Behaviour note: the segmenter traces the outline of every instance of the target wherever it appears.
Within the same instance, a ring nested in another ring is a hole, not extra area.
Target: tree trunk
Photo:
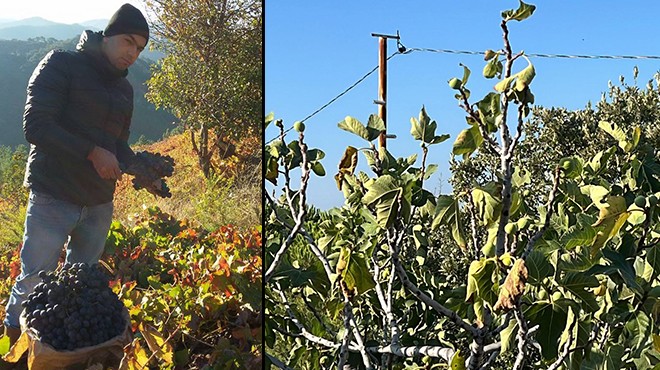
[[[200,134],[199,145],[197,144],[195,136],[195,132],[191,130],[191,141],[193,150],[196,154],[198,158],[198,163],[206,179],[210,177],[212,167],[211,162],[211,153],[209,152],[208,131],[208,126],[204,123],[200,124],[199,136]]]

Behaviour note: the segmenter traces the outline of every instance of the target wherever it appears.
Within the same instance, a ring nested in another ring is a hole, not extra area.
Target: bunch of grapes
[[[109,287],[107,275],[96,265],[91,266],[81,263],[67,264],[57,272],[40,271],[39,276],[42,280],[23,303],[28,327],[37,331],[41,341],[49,344],[57,350],[72,350],[102,343],[122,333],[127,324],[123,314],[124,306]]]
[[[166,198],[171,197],[171,193],[164,179],[162,178],[172,176],[175,163],[172,157],[158,153],[153,153],[145,151],[136,152],[136,155],[130,164],[122,169],[124,172],[134,176],[132,183],[135,190],[144,189],[155,195]]]

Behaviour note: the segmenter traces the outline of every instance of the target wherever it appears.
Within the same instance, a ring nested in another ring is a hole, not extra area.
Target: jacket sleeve
[[[70,77],[67,62],[67,53],[63,51],[52,51],[46,55],[35,69],[29,81],[27,89],[27,99],[23,119],[23,129],[26,140],[47,154],[65,155],[85,159],[90,151],[94,148],[94,143],[72,134],[63,128],[60,123],[67,103],[69,81]]]
[[[131,108],[130,113],[125,122],[121,133],[116,143],[117,158],[120,163],[126,166],[130,165],[135,156],[135,154],[128,144],[128,140],[130,135],[130,127],[132,119],[133,107],[133,90],[129,83],[127,86],[127,91],[129,99],[131,103]]]

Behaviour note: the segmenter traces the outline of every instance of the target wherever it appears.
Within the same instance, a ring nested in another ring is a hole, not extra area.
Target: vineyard
[[[208,205],[215,201],[231,203],[230,192],[244,194],[251,186],[238,171],[251,173],[259,169],[235,156],[214,160],[222,177],[234,185],[228,189],[219,186],[217,182],[205,182],[195,165],[184,135],[175,135],[162,141],[140,148],[173,156],[177,163],[174,174],[168,181],[174,197],[156,200],[151,194],[141,194],[131,188],[129,175],[125,177],[117,192],[117,207],[101,263],[102,268],[109,273],[111,289],[129,311],[133,341],[125,350],[125,369],[261,369],[262,302],[261,273],[261,231],[256,215],[233,219],[218,219],[207,213],[204,224],[194,219],[201,214],[201,209],[182,199],[198,199]],[[15,277],[20,273],[20,243],[14,242],[0,256],[0,298],[7,299]],[[253,156],[246,143],[237,143],[237,156]],[[196,181],[197,187],[189,187],[187,181]],[[249,197],[243,197],[244,204],[249,205]],[[258,203],[258,192],[251,195]],[[206,212],[213,213],[214,208],[207,208]],[[186,202],[190,208],[180,207]]]

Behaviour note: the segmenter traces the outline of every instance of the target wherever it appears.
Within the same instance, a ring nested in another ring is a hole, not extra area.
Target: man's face
[[[135,34],[121,34],[103,38],[102,50],[110,62],[119,70],[125,70],[136,61],[140,53],[146,45],[147,41],[143,36]]]

